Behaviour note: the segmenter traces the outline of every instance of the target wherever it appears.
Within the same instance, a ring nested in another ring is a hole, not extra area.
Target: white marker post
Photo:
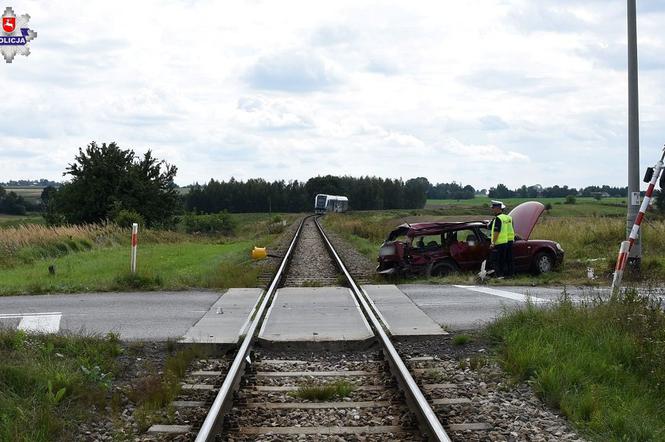
[[[131,247],[131,273],[136,273],[137,248],[138,239],[137,236],[138,230],[138,226],[137,222],[132,224]]]

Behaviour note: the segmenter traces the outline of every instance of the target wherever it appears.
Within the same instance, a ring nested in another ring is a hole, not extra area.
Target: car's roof
[[[482,227],[488,224],[489,220],[478,220],[474,221],[454,222],[429,222],[423,223],[403,224],[397,227],[395,230],[401,230],[401,233],[410,236],[433,234],[437,234],[445,231],[456,230],[472,227]]]

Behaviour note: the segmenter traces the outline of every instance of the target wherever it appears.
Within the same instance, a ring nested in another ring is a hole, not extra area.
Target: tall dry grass
[[[0,266],[11,266],[22,263],[28,263],[39,259],[64,255],[68,253],[89,250],[93,248],[110,246],[129,243],[131,235],[130,229],[120,227],[114,224],[100,224],[73,225],[54,227],[32,224],[21,225],[0,230]],[[143,230],[139,235],[140,241],[149,243],[160,242],[174,242],[182,239],[185,235],[168,231]]]
[[[620,218],[598,217],[585,217],[583,218],[547,218],[540,221],[536,226],[532,235],[531,239],[548,239],[559,242],[566,252],[566,258],[579,259],[610,258],[617,254],[620,243],[626,236],[626,227],[625,220]],[[654,257],[665,257],[665,220],[647,220],[642,224],[641,235],[644,254]]]

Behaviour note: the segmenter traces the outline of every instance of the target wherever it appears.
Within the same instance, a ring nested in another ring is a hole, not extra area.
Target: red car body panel
[[[516,236],[524,240],[528,240],[538,220],[545,209],[545,207],[542,203],[534,201],[530,201],[521,204],[514,208],[509,214],[513,220],[513,225]]]
[[[490,252],[490,243],[488,238],[490,219],[466,222],[437,222],[402,224],[392,231],[380,249],[377,272],[387,274],[399,273],[404,274],[428,274],[438,263],[445,262],[461,271],[478,271],[483,261],[488,259]],[[517,238],[513,244],[514,267],[517,272],[533,270],[534,260],[540,253],[550,254],[555,265],[559,265],[563,260],[564,253],[559,244],[549,240],[528,240],[537,221],[544,210],[544,206],[538,202],[531,201],[521,204],[510,212]],[[428,237],[429,243],[420,242],[424,237]]]

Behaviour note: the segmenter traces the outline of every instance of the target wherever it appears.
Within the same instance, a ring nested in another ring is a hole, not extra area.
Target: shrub
[[[568,195],[565,200],[565,204],[576,204],[576,197],[572,195]]]
[[[549,210],[548,211],[552,209],[552,204],[548,202],[548,203],[545,204],[545,210]]]
[[[142,215],[135,211],[131,210],[121,209],[113,219],[113,222],[117,225],[124,228],[131,228],[133,223],[137,223],[140,227],[145,225],[145,221]]]
[[[197,215],[189,214],[184,217],[183,220],[184,227],[187,233],[195,233],[218,234],[230,235],[234,233],[236,226],[235,221],[231,218],[229,214],[224,212],[224,213],[205,215]]]
[[[471,337],[467,335],[463,334],[462,334],[454,336],[453,341],[452,341],[454,345],[459,346],[464,345],[470,342],[471,341]]]

